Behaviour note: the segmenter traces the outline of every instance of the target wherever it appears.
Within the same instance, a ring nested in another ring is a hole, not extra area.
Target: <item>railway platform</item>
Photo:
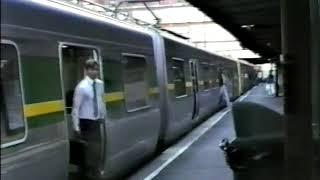
[[[223,151],[219,148],[219,144],[223,138],[234,139],[235,135],[233,123],[233,118],[231,108],[227,108],[217,113],[198,127],[176,144],[165,151],[153,161],[145,166],[135,174],[128,178],[130,180],[141,180],[139,179],[150,180],[152,179],[157,180],[194,180],[198,179],[205,180],[230,180],[234,179],[238,180],[263,179],[282,179],[283,168],[262,169],[258,169],[236,172],[230,169],[226,162]],[[249,101],[261,104],[278,112],[283,113],[283,97],[275,97],[267,95],[263,83],[253,88],[246,94],[240,97],[237,101]]]

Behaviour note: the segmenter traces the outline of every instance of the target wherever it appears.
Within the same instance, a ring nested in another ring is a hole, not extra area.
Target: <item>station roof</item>
[[[242,46],[253,51],[262,57],[258,59],[244,59],[250,62],[256,64],[269,62],[269,60],[273,61],[278,60],[281,50],[281,32],[280,9],[280,0],[216,0],[212,1],[202,0],[186,0],[194,6],[199,8],[203,12],[235,36],[240,41]]]

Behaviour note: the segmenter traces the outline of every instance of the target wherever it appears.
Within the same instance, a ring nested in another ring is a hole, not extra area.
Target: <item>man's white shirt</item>
[[[73,101],[72,115],[73,125],[75,130],[79,132],[79,119],[88,119],[93,120],[104,119],[106,115],[106,110],[104,100],[104,84],[101,80],[97,79],[93,80],[87,76],[76,86]],[[94,81],[97,84],[95,85],[96,89],[97,103],[98,109],[98,116],[94,117],[94,96],[93,85]]]

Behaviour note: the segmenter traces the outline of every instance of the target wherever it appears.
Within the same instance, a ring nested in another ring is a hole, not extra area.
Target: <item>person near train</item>
[[[220,81],[219,79],[220,93],[220,103],[225,103],[226,106],[230,107],[231,105],[231,104],[227,88],[226,86],[227,78],[223,72],[222,71],[219,77]]]
[[[92,59],[88,59],[84,64],[85,76],[83,80],[79,82],[75,89],[73,100],[72,117],[73,123],[73,127],[82,140],[86,142],[86,145],[84,149],[84,165],[87,167],[83,167],[87,171],[96,171],[101,167],[97,167],[98,162],[102,162],[102,155],[101,151],[102,147],[102,139],[103,131],[101,130],[104,126],[104,120],[106,116],[106,109],[103,96],[104,96],[104,82],[98,79],[99,73],[99,66],[98,62]]]
[[[269,72],[269,74],[266,81],[266,90],[268,95],[274,95],[275,93],[275,85],[274,80],[275,82],[273,72],[271,69]]]

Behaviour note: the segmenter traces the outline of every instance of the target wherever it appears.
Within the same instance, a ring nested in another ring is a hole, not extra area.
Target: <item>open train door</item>
[[[191,59],[189,62],[190,70],[190,74],[192,82],[192,90],[194,102],[193,103],[194,105],[192,119],[197,119],[199,114],[199,91],[198,68],[198,63],[196,59]]]
[[[81,137],[81,132],[79,136],[74,132],[73,128],[72,115],[72,111],[74,91],[78,83],[83,79],[85,75],[83,66],[86,60],[90,59],[94,59],[98,61],[101,68],[101,63],[100,63],[97,49],[93,47],[75,44],[60,44],[60,64],[61,74],[62,90],[64,98],[65,108],[65,118],[68,124],[69,137],[70,143],[70,163],[79,166],[85,166],[98,165],[96,171],[99,171],[99,169],[103,169],[104,162],[105,136],[105,126],[104,121],[100,126],[100,139],[96,142],[85,142]],[[96,158],[90,158],[89,156],[85,156],[85,153],[89,153],[94,154],[99,154],[99,163]],[[100,77],[103,77],[101,69],[100,67]]]

